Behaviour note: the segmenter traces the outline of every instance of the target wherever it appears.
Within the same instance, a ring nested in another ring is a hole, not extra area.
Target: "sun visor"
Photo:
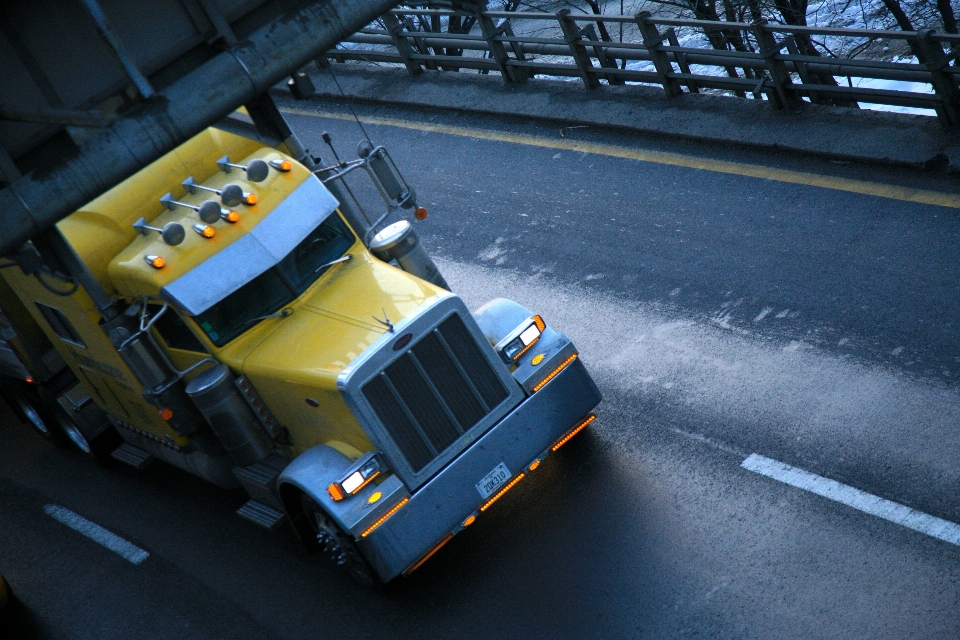
[[[202,313],[278,263],[337,208],[338,202],[319,180],[311,175],[254,228],[244,236],[160,290],[160,297],[192,316]]]

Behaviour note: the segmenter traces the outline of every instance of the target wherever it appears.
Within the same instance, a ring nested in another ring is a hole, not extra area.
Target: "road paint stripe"
[[[747,457],[740,465],[746,469],[800,489],[805,490],[869,514],[889,521],[949,543],[960,546],[960,525],[927,514],[898,503],[884,499],[849,486],[823,477],[764,456],[754,453]]]
[[[647,151],[606,144],[547,138],[529,135],[375,117],[364,117],[363,123],[432,132],[465,137],[586,153],[743,176],[873,196],[896,200],[954,208],[960,208],[960,195],[845,178],[815,174],[665,152]],[[352,121],[354,116],[330,112],[283,108],[282,112],[289,114]]]
[[[95,542],[119,555],[128,561],[136,565],[140,564],[150,556],[149,552],[142,549],[93,522],[64,507],[53,505],[44,505],[45,513],[66,526],[80,533]]]

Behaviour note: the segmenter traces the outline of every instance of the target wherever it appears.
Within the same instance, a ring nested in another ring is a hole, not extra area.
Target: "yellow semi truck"
[[[0,263],[0,389],[19,417],[43,435],[72,443],[100,462],[113,458],[139,467],[157,458],[224,487],[242,486],[251,497],[238,514],[271,529],[288,520],[310,551],[325,552],[352,577],[369,585],[411,572],[590,422],[601,396],[569,339],[521,305],[499,298],[472,312],[448,288],[407,221],[388,222],[386,214],[369,226],[346,214],[330,189],[354,169],[365,169],[392,210],[423,211],[384,148],[362,143],[359,159],[319,168],[288,149],[211,127],[107,192]]]

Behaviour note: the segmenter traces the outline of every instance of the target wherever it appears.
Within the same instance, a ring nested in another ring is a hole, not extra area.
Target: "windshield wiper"
[[[352,257],[351,253],[334,260],[321,265],[314,270],[314,274],[318,272],[322,269],[326,268],[335,264],[349,261]]]
[[[257,317],[247,320],[244,326],[260,321],[264,319],[273,318],[284,318],[288,317],[294,313],[294,309],[287,307],[278,312]]]

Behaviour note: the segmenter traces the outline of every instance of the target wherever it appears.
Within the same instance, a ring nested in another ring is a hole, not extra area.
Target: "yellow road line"
[[[956,208],[960,208],[960,194],[953,194],[839,177],[826,176],[813,173],[786,170],[748,164],[664,152],[639,150],[614,145],[548,138],[528,135],[385,118],[364,117],[363,122],[373,124],[488,140],[572,151],[744,176],[862,194],[896,200]],[[280,109],[285,113],[341,120],[353,120],[352,116],[327,112],[292,109]]]

